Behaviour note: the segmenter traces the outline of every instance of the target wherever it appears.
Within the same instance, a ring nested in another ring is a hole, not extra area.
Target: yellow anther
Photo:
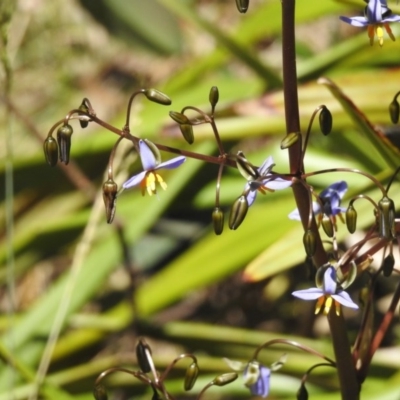
[[[146,190],[150,196],[157,193],[156,187],[156,183],[158,182],[164,191],[167,187],[166,183],[160,175],[154,172],[148,172],[145,177],[140,184],[140,185],[142,191],[142,195],[144,195]]]

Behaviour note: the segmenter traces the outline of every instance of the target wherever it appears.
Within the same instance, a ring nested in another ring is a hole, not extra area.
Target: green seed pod
[[[150,149],[152,152],[154,156],[156,161],[156,165],[159,165],[161,162],[161,156],[160,152],[158,148],[154,143],[147,139],[143,139],[143,140]]]
[[[238,378],[238,374],[235,372],[231,372],[229,373],[225,373],[216,377],[213,381],[213,384],[217,386],[223,386],[228,384],[234,381]]]
[[[314,233],[309,229],[304,233],[303,238],[303,242],[306,253],[308,257],[313,257],[315,253],[316,249],[316,241]]]
[[[308,392],[304,384],[302,384],[297,392],[296,396],[297,400],[308,400]]]
[[[179,127],[184,138],[189,144],[193,144],[194,140],[194,136],[193,129],[192,125],[188,124],[180,124]]]
[[[49,165],[53,167],[57,164],[58,158],[58,146],[57,142],[52,136],[48,136],[44,142],[43,147],[46,160]]]
[[[386,196],[379,201],[378,206],[378,233],[381,238],[390,239],[395,238],[395,209],[394,202]]]
[[[149,357],[151,357],[151,350],[150,348],[143,338],[140,338],[136,346],[136,353],[137,361],[141,371],[145,373],[147,373],[151,371],[151,365],[150,367]]]
[[[89,110],[86,104],[82,103],[79,108],[79,110],[85,113],[85,114],[89,113]],[[79,122],[82,129],[83,127],[83,129],[87,127],[90,121],[84,120],[79,119]]]
[[[185,374],[184,387],[184,391],[188,391],[192,389],[197,379],[199,372],[199,368],[197,364],[198,363],[193,362],[187,369]]]
[[[209,99],[213,112],[215,108],[219,100],[219,91],[217,87],[215,86],[214,86],[210,88]]]
[[[238,151],[236,159],[236,163],[238,170],[241,174],[246,180],[253,180],[258,178],[259,177],[259,173],[257,169],[253,166],[251,164],[245,157],[243,152],[242,151]]]
[[[214,231],[216,235],[220,235],[223,231],[224,223],[224,214],[220,207],[215,207],[212,213],[212,219],[213,223]]]
[[[301,134],[298,132],[292,132],[288,134],[285,137],[281,142],[280,148],[283,150],[289,148],[294,144],[301,138]]]
[[[230,213],[229,220],[229,227],[231,230],[235,230],[240,226],[244,219],[247,213],[248,209],[248,205],[247,200],[245,195],[241,195],[234,203],[232,206]]]
[[[116,202],[118,187],[116,183],[110,178],[103,185],[103,200],[105,205],[107,221],[109,224],[113,221],[116,209]]]
[[[390,277],[393,271],[395,263],[395,258],[394,260],[393,254],[390,253],[383,261],[382,269],[384,277]]]
[[[355,232],[356,228],[357,218],[357,213],[353,205],[349,205],[348,210],[347,208],[345,216],[346,220],[346,225],[348,230],[351,234]]]
[[[395,97],[391,103],[390,102],[389,108],[389,112],[391,120],[393,124],[397,124],[399,120],[400,108],[399,104],[396,98]]]
[[[236,0],[236,4],[237,8],[240,13],[246,13],[248,9],[249,5],[249,0]]]
[[[172,111],[171,112],[170,110],[169,115],[173,120],[179,124],[190,124],[190,120],[183,114],[178,112]]]
[[[156,89],[147,89],[143,92],[145,95],[149,100],[162,105],[171,105],[171,100],[168,96]]]
[[[325,106],[323,106],[319,114],[319,123],[321,131],[325,136],[327,135],[331,132],[332,128],[332,115],[328,108]]]
[[[101,384],[98,384],[94,386],[93,392],[94,398],[97,400],[107,400],[108,398],[107,392],[105,386]]]
[[[73,129],[72,128],[69,124],[65,124],[60,127],[57,132],[57,141],[58,141],[60,161],[65,163],[66,166],[69,162],[71,142],[71,137],[73,133]]]
[[[324,214],[322,219],[321,224],[323,228],[324,231],[328,237],[333,237],[334,235],[334,231],[333,224],[330,217],[328,215]]]

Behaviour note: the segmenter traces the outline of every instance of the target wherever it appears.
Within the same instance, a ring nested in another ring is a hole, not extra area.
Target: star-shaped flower
[[[348,184],[344,181],[340,181],[331,185],[325,189],[320,193],[319,198],[320,202],[313,202],[313,211],[315,215],[323,215],[323,214],[334,217],[342,212],[346,212],[346,208],[340,207],[341,200],[345,194],[348,188]],[[289,219],[296,220],[301,220],[298,208],[289,214]]]
[[[359,308],[357,304],[353,302],[347,292],[340,288],[337,282],[337,277],[335,268],[331,265],[329,265],[324,273],[323,278],[322,288],[317,287],[293,292],[292,295],[304,300],[314,300],[318,299],[315,310],[315,314],[318,314],[324,306],[324,314],[327,315],[333,304],[337,315],[340,315],[340,305],[355,309]]]
[[[162,188],[166,191],[167,185],[161,176],[156,171],[160,169],[174,169],[181,165],[186,159],[184,156],[179,156],[164,162],[158,162],[153,152],[149,146],[144,140],[139,140],[139,150],[143,171],[133,176],[122,185],[125,189],[140,185],[142,192],[144,196],[146,189],[150,196],[157,193],[156,187],[156,183],[159,183]]]
[[[375,34],[381,47],[383,44],[383,27],[394,42],[395,38],[388,23],[396,22],[400,22],[400,16],[392,13],[392,11],[388,8],[386,0],[369,0],[368,4],[365,9],[365,16],[358,16],[350,18],[344,16],[340,16],[340,20],[357,27],[367,27],[368,35],[370,39],[370,43],[372,46],[374,42]]]
[[[248,182],[246,183],[245,190],[248,206],[251,206],[255,200],[258,191],[264,194],[268,191],[272,192],[276,190],[281,190],[291,186],[292,182],[289,180],[284,179],[270,172],[275,165],[272,156],[269,156],[262,164],[257,170],[257,176],[248,178]]]

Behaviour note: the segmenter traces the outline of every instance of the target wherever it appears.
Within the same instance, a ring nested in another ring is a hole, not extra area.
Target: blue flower
[[[243,375],[245,384],[251,391],[252,395],[260,396],[266,398],[269,394],[271,370],[258,362],[259,361],[253,360],[248,363],[244,370]]]
[[[342,212],[346,212],[346,208],[340,207],[341,200],[345,194],[348,188],[348,184],[344,181],[340,181],[331,185],[327,188],[322,191],[319,196],[319,202],[313,202],[313,211],[315,215],[319,215],[322,217],[323,214],[334,217]],[[300,215],[297,208],[289,214],[289,219],[296,220],[301,220]]]
[[[158,162],[153,152],[144,140],[139,140],[139,152],[143,169],[143,171],[133,176],[122,185],[125,189],[140,185],[144,196],[146,189],[150,196],[157,193],[156,188],[156,183],[159,183],[162,188],[166,191],[167,185],[161,176],[154,171],[161,169],[174,169],[181,165],[186,159],[184,156],[179,156],[161,163]]]
[[[388,8],[386,0],[370,0],[365,9],[365,16],[350,17],[340,16],[340,20],[357,27],[367,27],[368,35],[370,39],[370,43],[372,46],[374,42],[375,34],[381,47],[383,44],[383,27],[394,42],[395,38],[388,23],[396,22],[400,22],[400,16],[391,13],[393,12]]]
[[[346,292],[338,286],[336,272],[335,268],[331,265],[329,265],[324,273],[322,288],[316,287],[293,292],[292,295],[304,300],[318,300],[316,304],[315,314],[318,314],[324,306],[324,314],[327,315],[333,304],[337,315],[340,315],[340,305],[355,309],[359,308],[357,304],[353,302],[347,292]]]
[[[257,170],[257,172],[260,175],[255,179],[250,178],[246,185],[244,190],[246,195],[248,206],[251,206],[255,200],[258,191],[264,194],[268,191],[272,192],[276,190],[281,190],[291,186],[292,182],[289,180],[284,179],[270,172],[275,164],[274,163],[273,159],[270,155],[262,164]]]

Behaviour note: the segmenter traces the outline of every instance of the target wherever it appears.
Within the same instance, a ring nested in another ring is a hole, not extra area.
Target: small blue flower
[[[291,180],[287,180],[280,177],[270,172],[275,165],[273,159],[270,155],[262,164],[257,170],[259,177],[255,180],[249,180],[245,186],[245,190],[248,206],[251,206],[255,200],[258,191],[264,194],[268,191],[273,192],[276,190],[281,190],[286,188],[292,185]]]
[[[323,214],[334,217],[342,212],[346,212],[346,208],[340,207],[341,200],[347,191],[348,187],[347,183],[344,181],[340,181],[331,185],[320,193],[319,198],[320,202],[313,202],[313,211],[315,215],[319,215],[322,217]],[[296,220],[301,220],[298,208],[289,214],[289,219]]]
[[[391,13],[393,12],[388,8],[386,0],[370,0],[365,9],[365,16],[350,17],[340,16],[340,20],[357,27],[367,27],[368,35],[370,39],[370,43],[372,46],[374,42],[375,34],[381,47],[383,44],[383,27],[394,42],[395,38],[388,23],[396,22],[400,22],[400,16]]]
[[[324,306],[324,314],[327,315],[333,305],[335,308],[337,315],[340,315],[340,305],[355,309],[359,308],[357,304],[353,302],[347,292],[346,292],[338,286],[336,272],[335,268],[331,265],[329,265],[324,273],[322,288],[316,287],[293,292],[292,295],[304,300],[318,300],[316,304],[315,314],[318,314]]]
[[[174,169],[181,165],[186,159],[184,156],[179,156],[161,163],[157,162],[156,158],[153,152],[144,140],[139,140],[139,150],[143,171],[133,176],[122,185],[125,189],[140,185],[144,196],[146,189],[150,196],[157,193],[156,188],[156,183],[159,183],[162,188],[166,191],[167,185],[161,176],[154,171],[161,169]]]
[[[245,384],[251,391],[252,395],[260,396],[266,398],[269,394],[271,370],[258,362],[259,361],[253,360],[248,363],[244,370],[243,375]]]

